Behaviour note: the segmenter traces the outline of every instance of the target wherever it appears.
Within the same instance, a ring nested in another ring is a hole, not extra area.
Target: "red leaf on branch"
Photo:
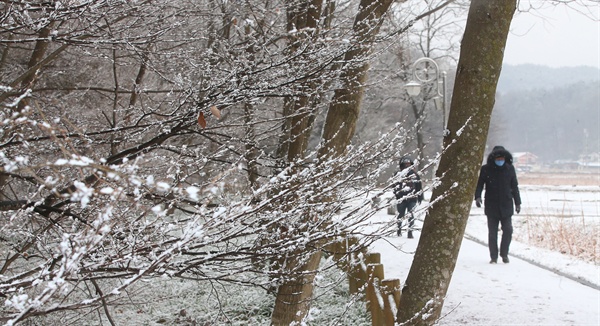
[[[206,128],[207,125],[203,112],[200,112],[198,116],[198,123],[203,129]]]

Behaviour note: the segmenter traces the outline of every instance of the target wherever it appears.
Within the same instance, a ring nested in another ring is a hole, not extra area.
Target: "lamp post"
[[[437,109],[442,109],[443,117],[443,128],[445,131],[446,125],[446,71],[441,71],[437,63],[432,58],[424,57],[414,61],[412,72],[414,79],[407,83],[405,86],[407,93],[411,96],[416,96],[420,93],[422,85],[432,82],[435,82],[435,89],[437,94],[434,98],[434,102]],[[432,69],[434,73],[430,73]]]

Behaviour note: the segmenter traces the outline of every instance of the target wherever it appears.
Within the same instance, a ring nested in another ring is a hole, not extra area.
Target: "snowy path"
[[[552,266],[544,265],[544,263],[539,262],[539,256],[536,260],[533,256],[535,255],[528,255],[520,253],[515,253],[516,250],[512,250],[511,257],[517,257],[522,260],[528,263],[551,272],[567,278],[576,282],[589,287],[596,290],[600,290],[600,285],[598,285],[600,280],[600,272],[599,267],[593,266],[589,264],[585,264],[584,269],[588,269],[592,268],[596,272],[595,277],[597,282],[590,281],[588,277],[583,277],[577,273],[573,273],[573,270],[565,271],[561,270],[558,266]],[[465,240],[469,240],[481,244],[487,248],[487,244],[482,240],[470,235],[465,234]],[[516,242],[514,247],[523,245]],[[568,260],[565,264],[569,264]],[[589,271],[586,273],[589,275]],[[572,268],[577,268],[577,266]]]
[[[445,304],[443,314],[447,315],[440,321],[440,325],[456,325],[460,324],[479,325],[600,325],[600,291],[578,283],[514,257],[509,264],[501,263],[494,265],[488,263],[488,248],[464,238]],[[390,278],[400,278],[401,282],[405,280],[412,261],[412,255],[402,253],[393,246],[400,247],[402,251],[414,251],[418,242],[418,237],[411,240],[405,238],[391,237],[374,243],[373,252],[381,252],[381,260],[385,267],[385,277]]]

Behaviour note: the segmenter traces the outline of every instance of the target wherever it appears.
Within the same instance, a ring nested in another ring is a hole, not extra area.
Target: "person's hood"
[[[494,163],[495,158],[500,156],[504,157],[506,162],[510,164],[512,164],[513,160],[513,158],[510,152],[506,150],[503,146],[495,146],[492,151],[488,156],[487,160],[487,164],[493,165]]]

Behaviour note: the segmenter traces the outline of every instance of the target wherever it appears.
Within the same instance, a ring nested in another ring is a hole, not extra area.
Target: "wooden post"
[[[347,265],[348,264],[344,264],[344,258],[348,253],[347,242],[347,238],[344,238],[340,239],[331,246],[331,250],[333,255],[333,259],[336,263],[341,264],[341,266]]]
[[[381,264],[369,264],[367,268],[367,272],[368,278],[366,295],[367,301],[366,303],[367,309],[371,313],[373,326],[382,326],[384,322],[383,319],[383,308],[384,302],[379,302],[383,297],[381,291],[380,281],[384,279],[384,266]]]
[[[349,277],[349,290],[350,294],[355,294],[359,293],[359,290],[364,286],[366,279],[366,273],[362,267],[364,260],[364,254],[359,252],[358,254],[354,254],[350,255],[351,259]]]
[[[352,263],[352,266],[349,275],[349,290],[350,294],[355,294],[359,292],[361,288],[363,288],[367,282],[368,275],[367,274],[367,266],[370,264],[379,264],[381,259],[380,253],[368,253],[364,254],[361,252],[356,255],[351,257],[355,258]]]
[[[359,239],[356,237],[344,237],[335,242],[328,245],[326,249],[332,253],[333,259],[337,266],[348,275],[349,285],[349,290],[350,294],[356,294],[360,286],[364,285],[364,282],[357,282],[357,279],[364,279],[364,278],[359,267],[364,259],[364,255],[366,254],[366,248],[359,248]]]
[[[367,267],[369,264],[380,264],[381,262],[381,255],[380,253],[376,253],[372,252],[366,254],[366,263]]]
[[[383,317],[384,323],[381,325],[390,326],[394,326],[398,307],[399,305],[401,292],[399,279],[385,279],[381,281],[381,290],[384,301]]]
[[[350,269],[349,257],[350,253],[349,254],[348,246],[352,246],[351,241],[358,241],[358,239],[354,237],[350,238],[342,237],[336,241],[329,244],[325,247],[325,250],[330,252],[333,258],[333,260],[340,269],[345,272],[348,273]]]
[[[346,249],[348,253],[346,257],[347,261],[347,270],[349,285],[349,291],[350,295],[358,294],[359,290],[364,283],[358,280],[362,279],[360,264],[363,258],[364,253],[360,251],[355,251],[358,246],[359,239],[355,237],[351,237],[346,239]]]
[[[345,271],[349,271],[352,267],[358,260],[359,254],[366,255],[366,247],[360,247],[359,238],[355,236],[352,236],[341,239],[340,244],[338,248],[334,254],[334,259],[341,262],[341,264],[347,268]]]

